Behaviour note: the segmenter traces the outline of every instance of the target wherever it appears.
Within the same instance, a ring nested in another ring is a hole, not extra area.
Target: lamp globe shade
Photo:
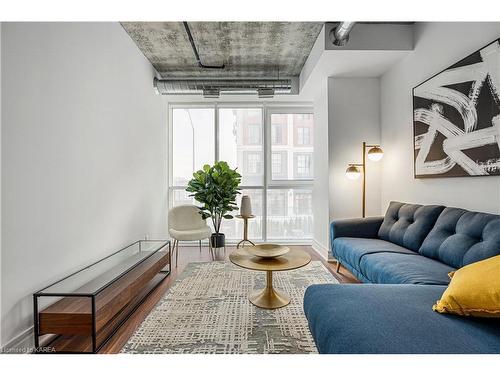
[[[346,170],[346,175],[348,179],[354,180],[358,179],[361,173],[361,171],[358,166],[350,165]]]
[[[368,158],[372,161],[378,161],[382,159],[383,155],[383,151],[380,147],[376,146],[371,148],[368,151]]]

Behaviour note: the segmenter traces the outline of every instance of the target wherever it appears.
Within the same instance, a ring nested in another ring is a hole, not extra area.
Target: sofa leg
[[[337,260],[336,274],[337,272],[338,274],[340,270],[340,266],[341,264],[339,260]]]

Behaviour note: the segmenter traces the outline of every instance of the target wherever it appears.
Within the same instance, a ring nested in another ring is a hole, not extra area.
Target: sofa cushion
[[[467,318],[433,312],[431,307],[447,287],[414,285],[331,284],[310,286],[306,291],[304,299],[304,311],[309,323],[310,330],[320,353],[340,353],[344,354],[361,353],[411,354],[416,353],[454,354],[467,353],[500,353],[500,319],[474,318]]]
[[[381,284],[415,284],[438,285],[447,285],[450,281],[448,273],[454,271],[455,269],[438,261],[427,258],[416,253],[409,254],[395,253],[378,253],[364,256],[360,261],[359,270],[370,282]]]
[[[399,202],[390,202],[390,204],[378,233],[379,238],[392,242],[398,245],[403,246],[414,251],[418,251],[424,240],[433,227],[438,217],[444,208],[444,206],[429,205],[425,206],[413,204],[407,204]]]
[[[362,257],[368,254],[381,253],[379,252],[411,253],[415,254],[414,252],[405,248],[387,241],[378,239],[352,238],[345,237],[335,238],[333,242],[334,256],[343,263],[347,263],[355,268],[359,268],[359,264]]]
[[[446,208],[439,217],[435,225],[423,243],[419,251],[423,255],[440,261],[456,268],[478,261],[498,255],[500,255],[500,216],[491,214],[467,211],[467,210],[455,208]]]

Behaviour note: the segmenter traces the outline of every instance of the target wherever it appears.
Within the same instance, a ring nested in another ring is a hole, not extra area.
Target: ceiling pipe
[[[349,35],[356,22],[340,22],[338,26],[330,31],[330,38],[332,42],[335,46],[342,46],[346,45],[349,40]]]
[[[225,64],[220,65],[222,66],[217,66],[207,65],[203,64],[200,57],[197,49],[192,35],[189,26],[187,22],[183,22],[184,27],[186,32],[197,61],[198,65],[200,68],[209,69],[225,69]]]

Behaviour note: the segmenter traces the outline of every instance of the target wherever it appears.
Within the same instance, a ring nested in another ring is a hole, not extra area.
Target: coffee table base
[[[258,307],[268,309],[274,309],[286,306],[290,303],[290,297],[285,293],[274,289],[272,283],[272,271],[266,271],[266,287],[263,289],[253,291],[248,297],[251,303]]]

